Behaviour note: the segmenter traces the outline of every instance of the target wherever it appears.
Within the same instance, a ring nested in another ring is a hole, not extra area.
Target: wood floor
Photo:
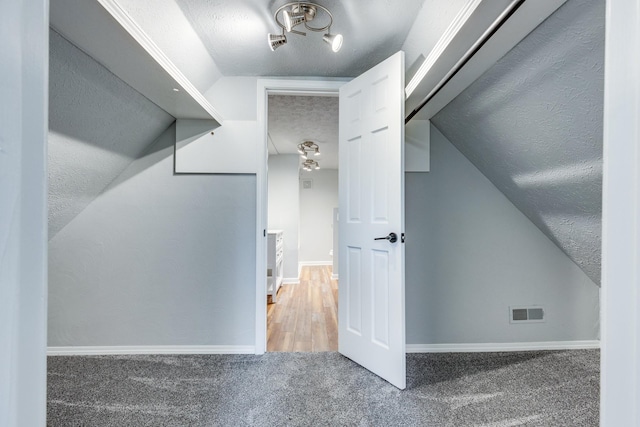
[[[338,291],[338,280],[331,280],[332,271],[330,266],[303,267],[300,277],[300,283],[283,285],[279,290],[275,304],[268,300],[267,311],[267,351],[274,352],[308,352],[337,351],[338,345],[337,309]]]

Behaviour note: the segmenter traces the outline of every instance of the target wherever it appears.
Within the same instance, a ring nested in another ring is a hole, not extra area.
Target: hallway
[[[286,284],[282,286],[278,294],[277,303],[271,303],[269,297],[267,309],[267,352],[310,352],[337,351],[338,347],[337,307],[338,293],[338,280],[331,280],[332,271],[331,266],[308,266],[302,268],[299,284]]]

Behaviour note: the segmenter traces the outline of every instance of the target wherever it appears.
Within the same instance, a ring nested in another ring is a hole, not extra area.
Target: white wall
[[[251,121],[257,121],[257,77],[240,77],[222,77],[204,93],[205,97],[226,120]]]
[[[44,426],[46,422],[46,263],[47,253],[46,202],[47,174],[46,151],[48,76],[48,1],[12,1],[0,3],[0,102],[0,425],[4,427]]]
[[[296,281],[298,277],[299,244],[300,208],[299,174],[300,156],[297,154],[269,155],[268,164],[268,228],[283,230],[284,248],[284,277],[286,281]]]
[[[134,161],[108,188],[50,241],[49,346],[203,345],[252,346],[255,338],[255,271],[250,267],[255,261],[255,175],[193,175],[181,176],[173,174],[173,145],[176,127],[172,125],[144,156]]]
[[[406,177],[406,281],[407,343],[414,344],[485,343],[597,340],[599,332],[599,287],[528,219],[436,129],[431,126],[431,173],[409,173]],[[545,323],[509,324],[509,305],[540,305],[544,307],[547,319]]]
[[[333,248],[333,209],[338,206],[338,169],[321,169],[308,172],[303,170],[300,174],[300,249],[299,260],[300,264],[324,262],[328,264],[332,263],[330,252]],[[312,180],[312,187],[308,189],[303,188],[303,180]]]
[[[264,163],[263,151],[258,147],[259,135],[257,116],[257,77],[222,77],[205,93],[205,97],[225,119],[222,125],[216,128],[213,121],[199,120],[178,120],[178,143],[176,149],[176,173],[248,173],[255,174]]]

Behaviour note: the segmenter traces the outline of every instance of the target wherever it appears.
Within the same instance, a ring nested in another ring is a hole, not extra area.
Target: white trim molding
[[[72,346],[48,347],[47,352],[47,356],[68,356],[91,355],[152,355],[175,354],[255,354],[255,346],[209,345],[179,345],[177,346]]]
[[[31,1],[0,1],[0,32],[2,36],[0,79],[0,218],[0,426],[46,426],[46,399],[47,285],[48,248],[47,223],[47,155],[49,76],[49,0],[35,0]]]
[[[458,59],[463,57],[471,45],[475,43],[499,17],[506,13],[504,2],[486,0],[478,1],[468,0],[466,6],[462,8],[431,52],[427,56],[416,75],[412,78],[407,87],[407,115],[414,110],[449,72],[455,65]],[[536,27],[559,8],[567,0],[546,0],[538,1],[524,2],[463,67],[416,115],[413,119],[429,120],[523,39]]]
[[[602,237],[601,336],[602,341],[600,409],[600,425],[606,427],[628,426],[640,427],[640,297],[640,77],[640,0],[606,0],[603,138],[603,192]]]
[[[137,42],[140,46],[176,84],[191,97],[192,101],[203,110],[214,120],[221,126],[224,119],[181,71],[146,33],[142,28],[118,2],[117,0],[96,0],[128,34],[132,38]],[[162,103],[161,108],[168,109],[172,115],[176,115],[176,113],[169,104]],[[126,78],[122,78],[129,84],[131,84]],[[210,117],[192,117],[200,119]],[[140,91],[138,87],[133,86],[136,90]],[[149,98],[158,103],[157,99]],[[192,118],[190,117],[176,117],[177,118]]]
[[[267,331],[266,310],[267,286],[266,288],[266,256],[267,202],[267,147],[268,143],[267,120],[268,111],[267,98],[269,94],[322,95],[335,96],[346,80],[342,79],[324,80],[300,79],[278,79],[258,78],[257,83],[257,117],[258,127],[257,154],[259,158],[256,176],[256,323],[255,354],[263,354],[266,350]]]
[[[459,34],[465,23],[467,23],[474,12],[483,0],[468,0],[466,4],[459,11],[428,55],[424,60],[412,78],[407,84],[405,90],[405,94],[406,98],[410,97],[418,86],[422,81],[438,59],[443,55],[446,49],[451,43],[455,36]]]
[[[480,352],[508,352],[529,351],[554,350],[600,349],[600,341],[596,340],[587,340],[585,341],[561,341],[539,342],[523,342],[501,343],[465,343],[443,344],[406,344],[406,353],[457,353]]]
[[[333,273],[332,272],[331,279],[332,280],[339,280],[339,274]]]

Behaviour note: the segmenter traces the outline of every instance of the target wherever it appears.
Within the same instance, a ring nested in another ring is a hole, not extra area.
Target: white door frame
[[[268,209],[267,198],[267,166],[268,156],[267,143],[268,110],[267,99],[269,94],[300,95],[328,95],[337,96],[339,89],[347,80],[275,79],[257,79],[257,115],[259,135],[258,142],[258,169],[256,175],[256,308],[256,327],[255,354],[262,354],[266,351],[267,331],[267,315],[266,302],[267,298],[266,277],[266,270],[267,244],[266,232],[268,228],[267,213]]]
[[[49,6],[48,0],[23,1],[0,2],[0,34],[3,40],[0,55],[3,64],[0,70],[0,158],[0,244],[0,426],[44,426],[46,422],[46,354],[47,332],[47,149],[48,114]]]
[[[640,171],[640,58],[637,53],[640,48],[640,2],[636,0],[608,0],[606,14],[603,161],[602,268],[601,308],[601,366],[600,421],[602,426],[627,426],[640,427],[640,409],[638,403],[640,395]]]

